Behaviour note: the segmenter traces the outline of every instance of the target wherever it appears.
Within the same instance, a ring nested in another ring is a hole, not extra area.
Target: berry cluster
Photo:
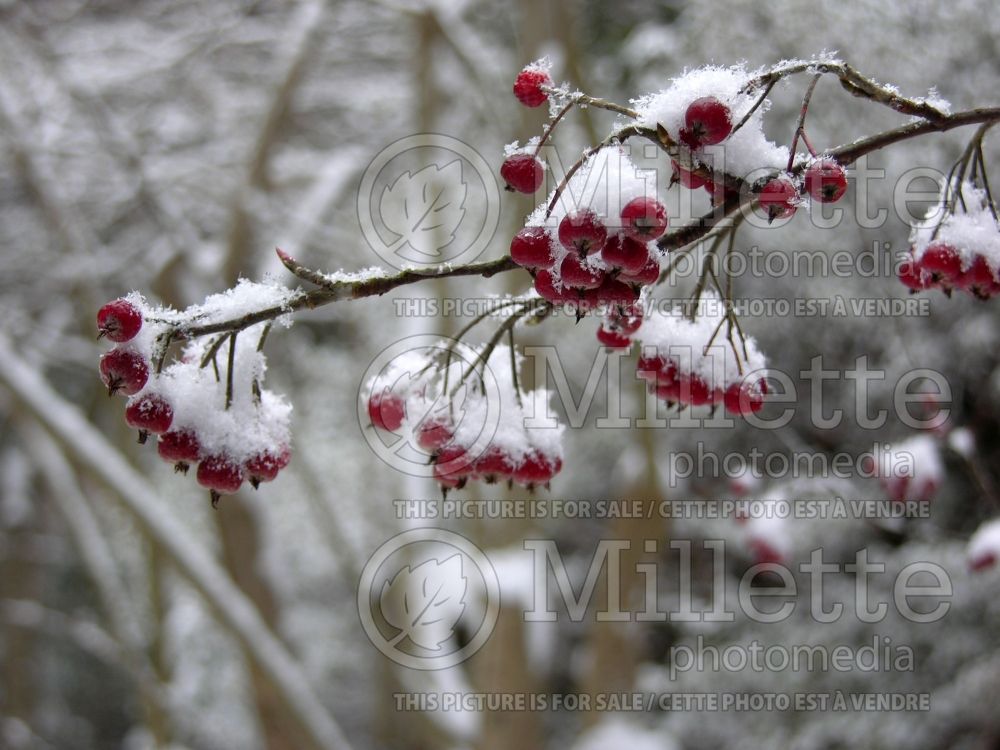
[[[579,206],[556,201],[551,215],[543,205],[528,219],[527,226],[512,238],[510,249],[512,259],[533,274],[535,290],[543,298],[557,305],[571,305],[584,312],[603,306],[627,305],[637,300],[641,289],[659,279],[660,267],[655,242],[667,229],[668,219],[665,207],[658,199],[644,195],[645,184],[627,155],[621,149],[608,149],[594,156],[570,180],[563,194],[581,198]],[[612,195],[605,188],[615,185],[616,193]],[[589,175],[600,175],[599,179],[588,182]]]
[[[684,406],[723,405],[727,412],[734,415],[743,416],[756,413],[762,409],[767,391],[766,377],[755,376],[742,379],[727,385],[702,372],[683,368],[680,360],[689,358],[679,358],[648,352],[640,356],[637,365],[637,375],[648,382],[650,391],[671,406],[677,404]]]
[[[185,349],[181,360],[164,366],[166,331],[171,330],[170,311],[152,311],[137,294],[106,303],[97,314],[99,334],[119,344],[100,358],[100,375],[110,394],[130,396],[125,409],[125,423],[139,431],[139,443],[146,443],[150,435],[157,435],[157,454],[185,474],[191,464],[197,464],[197,483],[210,490],[214,506],[220,495],[234,493],[247,480],[256,488],[260,483],[272,481],[290,461],[288,422],[290,407],[278,396],[260,388],[265,363],[254,342],[234,346],[233,374],[220,378],[210,345],[191,343]],[[242,393],[234,389],[239,385],[246,389]]]
[[[1000,293],[1000,233],[992,199],[986,191],[969,182],[954,182],[952,190],[944,189],[939,204],[928,211],[926,220],[912,230],[910,250],[897,272],[900,280],[911,292],[937,288],[949,295],[955,290],[965,291],[984,301]]]
[[[775,176],[754,186],[759,203],[769,221],[792,216],[801,203],[803,193],[822,203],[835,202],[843,196],[847,187],[846,171],[833,158],[813,156],[800,178],[791,173],[792,160],[787,151],[776,147],[764,138],[759,116],[753,115],[734,131],[734,113],[754,106],[743,90],[743,73],[738,70],[708,69],[694,71],[675,81],[672,88],[638,101],[649,124],[664,128],[673,139],[688,148],[689,163],[672,160],[673,181],[689,189],[705,188],[716,204],[728,198],[736,191],[737,180],[714,181],[707,175],[713,173],[713,162],[720,156],[708,152],[709,147],[726,142],[725,172],[736,175],[748,174],[759,167],[777,167],[777,163],[787,163]]]
[[[431,465],[431,474],[444,491],[462,488],[471,480],[516,483],[531,490],[538,486],[546,486],[562,467],[561,428],[543,429],[526,427],[527,414],[545,413],[549,394],[542,389],[525,393],[518,387],[510,348],[498,344],[491,352],[483,352],[486,359],[484,374],[496,388],[486,390],[479,379],[462,381],[465,363],[451,361],[448,365],[428,367],[423,360],[408,361],[380,373],[367,386],[366,406],[368,417],[375,428],[411,441]],[[495,408],[498,414],[495,425],[488,417],[490,408]]]
[[[767,374],[764,360],[753,339],[746,338],[741,346],[728,347],[719,342],[714,347],[706,345],[724,324],[724,306],[716,296],[710,294],[705,300],[703,314],[693,320],[674,316],[660,315],[650,316],[638,331],[643,347],[637,365],[637,376],[647,381],[649,390],[671,406],[723,406],[729,414],[744,416],[756,413],[763,408],[767,391]]]

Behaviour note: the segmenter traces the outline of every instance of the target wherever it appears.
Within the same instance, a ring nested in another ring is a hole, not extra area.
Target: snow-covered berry
[[[142,313],[137,307],[127,300],[122,298],[109,302],[100,308],[97,314],[97,324],[99,332],[99,337],[106,337],[110,340],[119,343],[130,340],[136,336],[141,328],[143,323]]]
[[[519,265],[525,268],[534,269],[551,267],[553,261],[551,237],[544,227],[525,227],[517,233],[511,241],[510,250],[511,258]]]
[[[127,348],[116,348],[107,352],[101,357],[99,367],[102,379],[108,390],[109,395],[120,393],[124,395],[134,395],[144,387],[149,377],[149,367],[144,357],[134,350]]]
[[[577,252],[581,256],[600,252],[603,248],[607,241],[608,235],[605,224],[595,212],[589,208],[568,213],[561,221],[558,228],[558,236],[561,244],[568,250]]]
[[[530,154],[521,153],[508,156],[503,163],[500,170],[501,177],[506,181],[506,190],[529,194],[536,192],[544,180],[544,168],[542,162],[536,157]]]
[[[806,170],[804,178],[805,189],[814,200],[825,203],[837,202],[847,190],[847,180],[846,173],[843,167],[833,159],[825,158],[814,161]]]
[[[620,215],[624,234],[635,241],[646,242],[659,238],[667,228],[668,222],[667,214],[664,205],[654,198],[640,197],[628,201],[622,209]]]
[[[515,96],[523,105],[533,108],[542,105],[549,96],[542,90],[541,86],[552,86],[552,78],[546,70],[536,65],[525,67],[517,76],[513,86],[513,92]]]
[[[680,138],[690,149],[697,149],[703,146],[719,144],[733,131],[730,108],[713,96],[706,96],[695,100],[688,107],[685,114],[685,127],[680,130]]]

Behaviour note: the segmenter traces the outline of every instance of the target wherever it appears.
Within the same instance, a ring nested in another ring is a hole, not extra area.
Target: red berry
[[[548,457],[536,450],[532,450],[525,457],[523,461],[514,471],[513,478],[517,483],[531,487],[535,485],[549,482],[562,469],[562,460],[558,457]]]
[[[417,442],[420,447],[430,452],[438,450],[451,441],[453,434],[451,422],[447,417],[436,416],[425,419],[417,426]]]
[[[644,315],[644,310],[641,304],[635,302],[628,304],[616,306],[607,314],[606,325],[609,329],[617,331],[626,336],[632,336],[641,326]]]
[[[608,240],[601,252],[602,258],[610,268],[617,269],[625,273],[634,273],[639,271],[645,266],[649,259],[649,252],[645,243],[620,235],[615,235]]]
[[[633,287],[618,279],[606,277],[600,286],[595,291],[595,301],[598,305],[602,304],[608,306],[629,305],[638,299],[638,293]]]
[[[560,275],[563,285],[575,289],[595,289],[601,286],[605,276],[603,271],[592,269],[581,260],[580,256],[569,254],[563,260],[560,267]]]
[[[228,455],[216,454],[205,458],[199,463],[196,477],[198,484],[213,492],[213,504],[217,499],[216,494],[231,494],[236,492],[243,483],[244,476],[242,467]]]
[[[125,395],[133,395],[143,388],[148,380],[149,368],[144,358],[132,349],[115,348],[103,355],[100,360],[100,371],[102,379],[108,390],[110,396],[120,392]]]
[[[444,447],[434,458],[433,477],[444,486],[452,488],[463,486],[472,472],[473,461],[467,454],[467,448],[453,444]]]
[[[175,463],[175,469],[187,473],[188,463],[198,461],[201,454],[200,442],[193,431],[185,429],[166,432],[159,437],[157,447],[160,457],[169,462]]]
[[[1000,286],[991,268],[983,256],[977,255],[970,267],[961,274],[955,285],[970,292],[979,299],[988,299],[1000,291]]]
[[[758,197],[760,205],[767,213],[769,223],[778,218],[788,217],[795,213],[798,193],[793,183],[788,177],[780,176],[766,183],[761,190]]]
[[[622,208],[621,215],[622,224],[625,235],[639,242],[644,242],[656,239],[662,235],[667,227],[668,221],[665,206],[654,198],[639,197],[631,200]]]
[[[810,164],[805,173],[804,182],[806,190],[814,200],[825,203],[836,202],[843,196],[847,188],[847,179],[845,169],[833,159],[820,159]]]
[[[898,272],[898,279],[912,292],[923,290],[929,288],[929,280],[925,276],[911,255],[900,266]]]
[[[405,404],[402,398],[386,388],[382,391],[372,393],[369,398],[368,405],[368,412],[370,420],[375,427],[392,432],[399,429],[405,417]]]
[[[552,86],[552,80],[547,71],[530,67],[522,70],[518,75],[513,86],[514,95],[524,105],[528,107],[538,107],[547,100],[548,95],[541,90],[541,86]]]
[[[558,235],[561,244],[568,250],[575,251],[581,255],[600,252],[607,242],[607,231],[603,222],[592,209],[585,209],[568,213],[559,224]]]
[[[691,373],[681,374],[678,382],[681,400],[685,403],[695,406],[705,405],[713,402],[715,394],[708,384],[698,375]]]
[[[695,149],[705,145],[712,145],[720,143],[729,135],[732,129],[731,113],[729,107],[714,97],[709,96],[697,99],[689,105],[685,114],[685,126],[680,133],[681,140],[690,148]]]
[[[547,231],[542,227],[525,227],[517,233],[511,241],[510,254],[515,263],[526,268],[549,268],[553,263],[551,239]]]
[[[682,186],[691,189],[697,189],[709,183],[706,179],[683,167],[677,162],[673,160],[671,161],[673,172],[672,181],[679,181]]]
[[[962,275],[962,265],[961,258],[955,249],[946,243],[940,242],[932,242],[924,250],[916,264],[931,284],[940,284],[949,289]]]
[[[490,446],[475,462],[473,466],[474,473],[483,479],[488,485],[503,479],[512,477],[514,472],[514,465],[509,455],[501,449],[495,446]]]
[[[534,286],[539,295],[544,299],[555,304],[561,304],[571,299],[568,295],[566,286],[558,290],[554,284],[554,278],[550,270],[541,268],[535,276]]]
[[[723,399],[724,408],[730,413],[743,416],[758,412],[764,406],[764,395],[766,391],[762,386],[766,383],[763,379],[757,382],[753,382],[746,380],[730,385],[726,390]]]
[[[117,299],[104,305],[97,313],[97,323],[99,331],[99,337],[106,337],[112,341],[120,343],[130,340],[135,337],[141,328],[143,321],[141,311],[126,299]]]
[[[128,425],[139,430],[143,433],[151,433],[158,434],[166,432],[170,428],[173,417],[173,410],[170,404],[161,396],[157,394],[146,394],[130,401],[125,412],[125,418]]]
[[[533,193],[542,185],[544,178],[544,169],[541,161],[530,154],[521,153],[507,157],[503,163],[500,170],[501,177],[506,181],[506,190],[529,194]]]
[[[274,452],[266,451],[255,455],[245,462],[244,467],[245,472],[255,490],[260,483],[273,481],[281,470],[287,466],[291,458],[289,449],[283,446]]]
[[[617,349],[627,349],[631,344],[631,339],[627,336],[617,331],[607,329],[602,326],[597,329],[597,340],[604,346]]]
[[[622,274],[618,276],[618,280],[632,285],[643,286],[655,283],[659,278],[660,268],[657,260],[651,257],[643,268],[639,271],[633,274]]]

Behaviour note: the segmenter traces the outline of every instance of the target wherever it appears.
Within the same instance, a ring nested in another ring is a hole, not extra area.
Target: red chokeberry
[[[261,452],[253,456],[244,463],[244,471],[255,490],[260,483],[273,481],[281,470],[287,466],[291,458],[290,450],[285,446],[281,446],[277,450]]]
[[[552,86],[552,79],[547,71],[534,67],[527,67],[520,72],[516,78],[513,87],[514,96],[525,106],[535,108],[547,101],[548,95],[542,90],[541,86]]]
[[[141,311],[126,299],[118,299],[110,302],[101,307],[97,314],[97,323],[100,337],[106,337],[110,340],[119,343],[130,340],[136,336],[141,328],[143,323]]]
[[[631,200],[623,207],[620,213],[624,235],[642,243],[659,238],[667,228],[668,221],[666,209],[657,199],[645,197],[640,197]]]
[[[157,449],[160,457],[167,461],[175,464],[175,470],[187,473],[189,463],[198,461],[201,455],[201,448],[199,440],[194,431],[187,429],[169,431],[160,435],[157,445]]]
[[[126,395],[133,395],[142,389],[148,380],[149,368],[145,359],[138,353],[131,349],[116,348],[109,351],[101,357],[99,366],[102,379],[108,390],[110,396],[119,393]]]
[[[613,235],[607,242],[601,252],[602,259],[610,268],[617,269],[624,273],[635,273],[641,270],[649,260],[649,252],[645,242],[640,241],[621,235]]]
[[[610,330],[602,326],[598,328],[596,333],[597,339],[603,346],[618,349],[627,349],[631,344],[631,339],[619,331]]]
[[[132,400],[128,405],[125,412],[125,418],[128,425],[140,431],[140,442],[144,442],[148,433],[158,434],[166,432],[170,428],[173,418],[173,410],[169,402],[158,394],[149,393]]]
[[[595,289],[600,287],[605,277],[605,272],[589,267],[578,255],[570,254],[565,256],[560,266],[560,276],[564,286],[580,290]]]
[[[730,135],[732,128],[731,113],[729,107],[714,97],[708,96],[697,99],[688,106],[685,115],[685,126],[680,133],[680,138],[689,148],[696,149],[702,146],[718,144]]]
[[[576,251],[580,256],[600,252],[606,244],[608,236],[605,224],[595,212],[589,208],[568,213],[561,221],[558,228],[558,236],[561,243],[567,250]]]
[[[511,241],[510,254],[515,263],[525,268],[548,268],[553,264],[552,245],[549,234],[544,227],[525,227],[517,233]]]
[[[767,182],[760,191],[758,198],[760,205],[768,215],[768,224],[776,219],[790,216],[795,213],[798,199],[798,193],[795,186],[789,178],[784,176],[779,176]]]
[[[368,402],[368,415],[373,425],[378,428],[392,432],[400,428],[405,417],[405,403],[401,397],[387,389],[381,391],[373,392],[370,396]]]
[[[833,159],[826,158],[814,161],[806,170],[804,178],[805,189],[814,200],[825,203],[837,202],[847,190],[847,180],[846,173],[843,167]]]
[[[198,484],[211,491],[213,506],[217,504],[219,495],[236,493],[244,481],[243,467],[229,456],[224,454],[214,454],[202,459],[198,466],[196,477]]]
[[[542,185],[544,178],[544,169],[541,161],[530,154],[521,153],[508,156],[503,163],[500,170],[501,177],[506,181],[506,190],[529,194],[533,193]]]

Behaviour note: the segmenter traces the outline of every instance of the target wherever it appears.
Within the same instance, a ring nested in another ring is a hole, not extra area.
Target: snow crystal
[[[736,346],[740,358],[738,362],[726,336],[725,322],[706,353],[705,348],[725,314],[725,306],[719,297],[712,292],[706,292],[701,298],[698,317],[693,321],[678,314],[670,315],[653,310],[647,316],[635,337],[640,340],[643,354],[648,348],[655,348],[660,356],[667,356],[677,362],[681,371],[695,374],[705,382],[718,387],[724,387],[742,381],[746,375],[753,373],[761,379],[767,376],[766,361],[752,337],[746,337],[746,354],[744,358],[742,345],[734,332]]]
[[[361,270],[353,272],[339,270],[323,274],[321,276],[331,283],[342,283],[347,284],[364,282],[387,277],[388,275],[385,269],[377,266],[372,266]]]

